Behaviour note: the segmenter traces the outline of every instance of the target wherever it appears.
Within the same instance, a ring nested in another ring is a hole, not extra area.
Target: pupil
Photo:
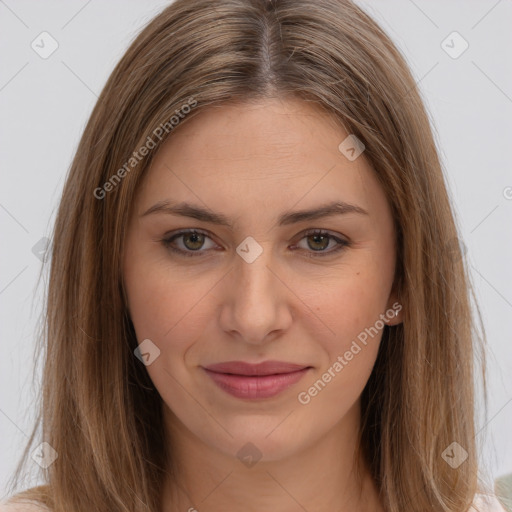
[[[319,240],[317,239],[323,239],[323,242],[327,242],[327,244],[323,243],[321,248],[319,249],[324,249],[327,247],[328,243],[328,237],[324,235],[311,235],[311,239],[312,238],[316,241],[313,243],[322,243],[317,241]],[[314,250],[318,250],[316,249],[310,245],[310,249],[311,248]]]
[[[201,248],[203,242],[200,238],[200,237],[204,236],[198,233],[194,233],[184,237],[185,244],[189,249],[194,250]],[[186,241],[192,239],[192,247],[189,247],[189,246]],[[194,244],[199,244],[198,246],[194,246]],[[199,237],[199,241],[198,242],[197,237]]]

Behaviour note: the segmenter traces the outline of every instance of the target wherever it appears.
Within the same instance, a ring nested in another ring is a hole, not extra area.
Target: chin
[[[283,420],[290,411],[277,417],[249,414],[243,416],[239,414],[234,421],[223,424],[232,436],[222,434],[214,439],[205,440],[208,444],[229,456],[234,456],[243,463],[246,458],[263,462],[277,461],[290,457],[297,451],[303,449],[314,442],[314,438],[309,440],[302,436],[311,429],[299,428],[287,419]]]

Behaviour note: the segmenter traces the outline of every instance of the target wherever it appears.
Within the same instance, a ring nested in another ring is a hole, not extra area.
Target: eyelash
[[[199,250],[197,251],[184,250],[175,248],[171,245],[173,241],[181,236],[189,234],[197,234],[204,235],[210,238],[207,232],[196,229],[191,229],[189,230],[183,230],[170,236],[164,238],[160,241],[167,249],[181,256],[190,257],[202,257],[206,251]],[[299,241],[309,236],[315,235],[326,236],[331,240],[337,241],[338,245],[336,248],[329,251],[311,251],[306,257],[316,258],[317,257],[325,257],[341,251],[350,245],[349,242],[333,235],[326,231],[318,229],[313,229],[307,231],[302,234],[302,237]]]

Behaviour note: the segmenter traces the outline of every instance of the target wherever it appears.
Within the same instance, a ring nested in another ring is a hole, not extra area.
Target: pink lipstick
[[[232,361],[207,366],[203,368],[216,384],[226,392],[238,398],[251,399],[269,398],[280,393],[300,380],[311,367],[310,366],[276,361],[267,361],[257,364],[252,364],[240,361]]]

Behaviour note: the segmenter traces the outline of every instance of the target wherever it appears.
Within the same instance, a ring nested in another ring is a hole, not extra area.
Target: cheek
[[[144,272],[146,273],[128,274],[126,278],[126,285],[130,307],[130,314],[139,342],[143,338],[149,338],[161,343],[165,340],[166,333],[171,333],[174,326],[185,313],[184,306],[191,303],[192,293],[185,287],[180,286],[156,272]]]
[[[384,322],[381,316],[385,312],[392,281],[392,259],[388,265],[381,260],[382,265],[373,264],[374,257],[369,257],[367,264],[347,267],[347,271],[341,273],[335,278],[321,283],[308,298],[308,305],[313,304],[311,308],[328,329],[322,329],[322,335],[315,334],[311,331],[310,336],[322,350],[323,356],[321,366],[309,382],[305,382],[301,390],[304,404],[311,400],[311,413],[325,414],[326,403],[337,404],[331,411],[333,421],[336,416],[344,413],[355,401],[365,387],[376,360],[384,326]],[[364,263],[365,259],[361,254],[357,260]]]
[[[178,270],[161,261],[153,261],[142,254],[133,254],[125,266],[125,282],[129,303],[130,314],[139,343],[146,338],[151,339],[159,348],[163,354],[182,353],[196,340],[203,328],[201,319],[208,317],[206,310],[209,303],[208,297],[215,285],[215,277],[206,275],[200,279],[189,276],[185,270]]]
[[[182,387],[188,388],[192,386],[184,363],[187,352],[192,347],[204,328],[198,320],[205,302],[200,300],[208,288],[204,291],[199,282],[192,286],[182,278],[176,279],[176,272],[164,272],[160,269],[141,271],[143,267],[137,267],[137,272],[127,272],[125,278],[130,307],[130,314],[138,342],[148,339],[158,348],[159,353],[153,347],[154,359],[145,369],[163,400],[171,409],[192,416],[199,414],[193,402],[188,401]]]
[[[314,310],[328,328],[322,335],[313,337],[318,347],[322,349],[323,357],[321,367],[317,369],[309,381],[305,381],[299,392],[297,399],[300,404],[307,405],[306,411],[313,417],[322,417],[326,423],[334,423],[353,406],[368,381],[376,360],[384,326],[380,316],[384,312],[387,296],[384,289],[379,289],[379,281],[371,274],[363,275],[362,271],[349,279],[345,277],[331,284],[309,299],[315,303]]]
[[[330,285],[330,294],[333,299],[329,308],[329,301],[324,298],[324,306],[329,313],[328,321],[332,323],[334,331],[341,333],[344,346],[357,338],[364,342],[365,334],[369,331],[373,334],[374,344],[377,345],[381,334],[375,335],[375,329],[381,331],[384,326],[383,320],[389,300],[394,278],[395,255],[391,235],[384,232],[371,244],[354,254],[353,265],[348,265],[348,271],[343,273],[337,282],[333,281]]]
[[[329,336],[327,336],[326,343],[330,352],[334,349],[339,349],[350,344],[350,340],[357,337],[360,333],[375,325],[385,310],[389,294],[389,283],[374,272],[361,270],[348,277],[344,276],[338,280],[331,280],[327,286],[323,286],[318,289],[315,296],[310,295],[309,302],[314,304],[314,310],[322,321],[328,328]]]

